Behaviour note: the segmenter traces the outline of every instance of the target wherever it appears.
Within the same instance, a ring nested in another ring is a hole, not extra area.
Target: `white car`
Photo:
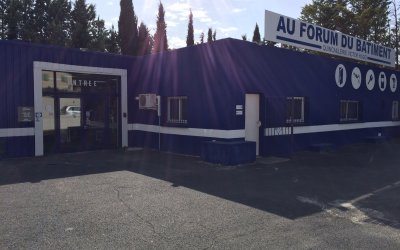
[[[81,111],[81,110],[80,106],[66,106],[64,112],[67,115],[80,115]]]

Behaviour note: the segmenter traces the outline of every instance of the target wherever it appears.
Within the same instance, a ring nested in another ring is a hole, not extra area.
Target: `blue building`
[[[325,143],[339,145],[361,142],[367,138],[399,136],[400,126],[398,107],[400,99],[398,85],[399,72],[383,68],[267,46],[231,39],[225,39],[214,42],[143,57],[130,57],[18,42],[0,41],[0,116],[0,155],[5,157],[38,156],[51,153],[127,147],[148,147],[172,152],[195,155],[200,155],[203,142],[213,140],[233,141],[238,140],[256,141],[258,155],[283,155],[296,151],[309,149],[313,145]]]

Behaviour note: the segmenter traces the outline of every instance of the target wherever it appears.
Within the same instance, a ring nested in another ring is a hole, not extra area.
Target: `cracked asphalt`
[[[339,148],[333,152],[320,153],[302,152],[289,159],[269,158],[259,158],[256,163],[242,166],[226,167],[204,163],[198,157],[181,156],[147,150],[122,152],[107,151],[54,155],[38,158],[0,160],[0,249],[262,249],[400,249],[400,139],[379,144],[359,144]]]

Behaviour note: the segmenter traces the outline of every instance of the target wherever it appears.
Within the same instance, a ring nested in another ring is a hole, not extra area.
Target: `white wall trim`
[[[175,135],[187,136],[202,137],[216,138],[225,139],[244,139],[245,135],[245,129],[237,130],[224,130],[210,129],[192,128],[170,127],[165,127],[161,126],[161,127],[155,125],[139,124],[129,124],[129,131],[142,131],[146,132],[166,134]]]
[[[34,101],[35,115],[36,115],[34,132],[35,138],[35,155],[39,156],[43,155],[43,120],[41,116],[43,112],[42,101],[42,70],[55,71],[59,71],[77,73],[84,73],[110,75],[116,75],[121,77],[121,133],[121,141],[122,147],[128,146],[128,132],[127,127],[128,121],[127,112],[128,108],[127,103],[127,70],[123,69],[107,68],[83,66],[72,65],[34,61]],[[123,116],[125,112],[126,116]]]
[[[0,129],[0,137],[15,137],[30,136],[34,136],[35,134],[34,128],[32,127],[30,128],[6,128]]]
[[[370,128],[391,127],[400,126],[400,121],[382,121],[380,122],[370,122],[360,123],[338,124],[319,125],[311,126],[302,126],[294,127],[293,134],[297,134],[318,133],[323,132],[344,131],[347,130],[366,129]],[[274,128],[266,128],[264,132],[264,136],[272,136],[274,135],[269,135],[268,131],[274,130],[277,131],[282,131],[283,127],[278,127]],[[277,137],[278,136],[283,134],[276,133]]]

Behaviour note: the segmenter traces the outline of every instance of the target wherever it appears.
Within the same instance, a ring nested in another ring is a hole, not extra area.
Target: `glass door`
[[[107,138],[106,127],[107,129],[106,110],[107,104],[105,96],[85,96],[83,104],[83,136],[85,148],[88,150],[95,149],[107,148]]]
[[[78,151],[83,149],[82,140],[82,128],[81,105],[81,98],[63,98],[59,98],[59,123],[57,127],[59,127],[59,131],[58,136],[59,146],[61,151],[66,152]]]

